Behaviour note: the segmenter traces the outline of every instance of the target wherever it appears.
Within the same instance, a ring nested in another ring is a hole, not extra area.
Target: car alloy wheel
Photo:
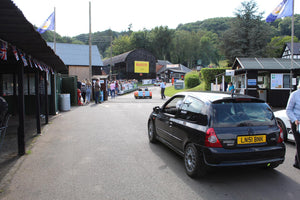
[[[188,145],[185,152],[185,163],[187,171],[191,173],[191,172],[195,171],[196,167],[197,157],[196,159],[196,154],[195,150],[192,145]]]
[[[185,149],[184,159],[186,172],[191,178],[195,178],[200,176],[204,176],[207,172],[208,169],[204,162],[203,157],[199,155],[198,151],[192,143],[191,143],[187,145]]]
[[[153,122],[151,119],[148,124],[148,134],[149,140],[151,143],[155,143],[156,141],[156,137],[155,139],[156,135],[154,128]]]

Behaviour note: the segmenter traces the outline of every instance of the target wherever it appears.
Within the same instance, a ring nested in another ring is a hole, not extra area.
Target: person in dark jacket
[[[97,79],[94,86],[95,100],[96,105],[97,103],[101,103],[100,98],[99,100],[101,87],[99,79]]]

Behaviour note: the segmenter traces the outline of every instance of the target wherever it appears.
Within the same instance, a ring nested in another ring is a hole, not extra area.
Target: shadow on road
[[[154,153],[165,162],[165,168],[169,168],[171,170],[187,185],[191,188],[203,199],[238,199],[236,200],[245,199],[289,199],[291,200],[298,199],[300,194],[300,185],[288,176],[275,169],[274,170],[270,169],[269,170],[256,167],[240,167],[216,168],[211,170],[207,176],[196,179],[192,179],[186,175],[185,171],[183,158],[159,142],[155,144],[150,143],[149,146],[153,153]]]

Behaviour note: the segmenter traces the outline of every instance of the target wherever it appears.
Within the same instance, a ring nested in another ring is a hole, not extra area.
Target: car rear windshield
[[[222,102],[211,105],[213,109],[213,113],[212,122],[214,127],[232,127],[253,126],[267,126],[276,124],[274,116],[272,111],[269,106],[265,103],[255,102]]]

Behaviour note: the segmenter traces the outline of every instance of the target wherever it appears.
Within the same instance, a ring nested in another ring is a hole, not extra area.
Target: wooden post
[[[36,122],[37,134],[41,134],[41,130],[40,115],[41,112],[40,107],[40,99],[39,84],[40,78],[38,69],[35,73],[35,90],[36,106]]]
[[[50,105],[51,111],[50,109],[50,114],[55,115],[56,113],[57,108],[56,105],[56,84],[55,75],[53,74],[50,75],[51,79],[51,96]]]
[[[45,124],[48,124],[49,108],[48,97],[48,84],[47,77],[48,79],[47,74],[48,73],[44,72],[44,77],[45,93],[45,97],[44,95],[45,99],[44,101],[45,103]]]
[[[15,72],[13,75],[13,98],[14,96],[13,100],[16,106],[15,106],[13,110],[13,114],[16,115],[18,111],[18,103],[17,88],[17,77],[16,79],[17,74]]]
[[[19,116],[18,138],[18,154],[21,156],[25,154],[25,133],[24,129],[25,125],[25,117],[24,98],[24,81],[23,83],[24,77],[24,66],[20,64],[18,66],[18,94]]]

